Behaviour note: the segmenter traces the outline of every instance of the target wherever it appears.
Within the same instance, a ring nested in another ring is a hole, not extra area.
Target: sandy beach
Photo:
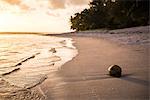
[[[140,33],[135,32],[132,36],[128,31],[126,35],[126,33],[116,34],[120,32],[99,35],[99,32],[95,32],[94,35],[82,33],[76,33],[60,35],[58,36],[63,37],[70,37],[74,40],[74,44],[78,51],[78,55],[70,61],[66,63],[57,71],[49,74],[47,79],[41,84],[31,89],[28,89],[29,92],[25,93],[21,91],[22,92],[17,94],[13,97],[9,97],[13,100],[29,100],[29,98],[21,99],[21,97],[27,96],[23,94],[28,94],[31,100],[45,100],[43,99],[50,100],[149,100],[149,55],[149,36],[148,31],[144,32]],[[123,72],[121,78],[116,78],[109,76],[107,70],[109,66],[115,64],[116,64],[122,67]],[[10,100],[7,95],[6,100]]]
[[[122,40],[118,41],[112,41],[108,39],[99,37],[96,35],[91,37],[83,34],[78,33],[81,35],[73,35],[71,36],[63,35],[68,37],[72,37],[75,42],[75,45],[79,51],[79,54],[71,61],[63,65],[56,73],[50,74],[48,79],[40,85],[39,84],[38,88],[47,100],[148,100],[149,98],[149,59],[148,61],[149,55],[149,46],[146,41],[144,44],[140,38],[139,43],[134,44],[129,42],[133,45],[126,44],[130,41],[127,41],[129,37],[127,34],[123,34],[127,37],[123,45]],[[114,78],[109,76],[107,71],[108,67],[113,64],[121,65],[123,72],[123,76],[120,78]],[[129,35],[135,39],[131,42],[137,41],[136,35]],[[146,38],[149,33],[144,33]]]

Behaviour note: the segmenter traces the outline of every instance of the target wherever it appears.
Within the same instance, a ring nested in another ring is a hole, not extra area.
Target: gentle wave
[[[23,88],[30,88],[42,82],[47,78],[47,74],[52,73],[50,72],[56,71],[65,63],[70,60],[77,54],[77,50],[76,49],[72,44],[72,39],[68,38],[62,38],[46,36],[33,35],[29,35],[25,34],[27,35],[0,35],[0,74],[1,78],[13,85]]]
[[[37,53],[29,57],[23,59],[15,64],[15,65],[7,67],[3,67],[4,68],[12,68],[12,70],[7,70],[7,72],[3,72],[5,73],[1,74],[2,76],[5,75],[11,74],[11,73],[16,71],[20,69],[21,68],[17,66],[23,65],[21,64],[31,59],[35,58],[36,54],[37,55],[41,53]],[[2,68],[2,67],[1,67],[1,68]]]

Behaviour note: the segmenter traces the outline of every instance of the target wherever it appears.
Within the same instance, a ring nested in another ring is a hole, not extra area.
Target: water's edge
[[[19,79],[14,80],[13,77],[21,74],[22,72],[20,70],[24,71],[25,69],[26,72],[27,67],[26,69],[23,67],[29,65],[31,65],[27,63],[31,63],[37,60],[41,59],[39,56],[43,56],[44,55],[40,52],[37,52],[33,54],[23,59],[22,59],[10,67],[14,68],[13,69],[7,72],[1,74],[0,77],[0,83],[3,83],[4,86],[2,87],[0,87],[0,93],[5,92],[12,92],[9,88],[11,88],[15,86],[15,89],[14,87],[13,92],[15,91],[27,89],[31,89],[31,88],[35,87],[43,82],[48,78],[46,74],[40,73],[40,75],[35,75],[35,77],[41,77],[35,81],[34,82],[34,83],[27,86],[26,83],[22,85],[22,84],[23,83],[19,82],[23,80],[18,81]],[[48,50],[53,56],[53,58],[49,60],[52,62],[48,65],[51,69],[51,65],[53,67],[52,69],[53,71],[57,71],[61,66],[74,58],[78,53],[78,52],[75,46],[73,45],[74,41],[70,38],[66,38],[60,43],[64,44],[63,47],[59,48],[61,47],[52,48]],[[28,75],[23,76],[23,77],[28,79]],[[42,66],[36,66],[38,67],[42,67],[47,65],[40,65]],[[8,89],[5,89],[5,84]],[[41,58],[44,59],[48,60],[47,59],[47,58]],[[45,61],[43,60],[42,60],[41,63]],[[43,36],[46,37],[50,37],[48,36]],[[47,74],[51,72],[51,71],[47,73]],[[47,56],[49,54],[48,52]],[[35,73],[37,71],[36,69]],[[8,85],[10,87],[8,88]],[[31,66],[32,68],[32,63]],[[46,68],[45,70],[47,70]],[[51,70],[50,68],[49,70]],[[18,72],[19,74],[17,74]],[[17,80],[17,82],[15,81]],[[45,54],[45,51],[44,52]],[[28,70],[27,71],[28,73]]]

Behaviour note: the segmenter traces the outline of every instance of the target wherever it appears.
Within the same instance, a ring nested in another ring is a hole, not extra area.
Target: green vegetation
[[[75,13],[70,19],[71,25],[71,29],[78,31],[81,31],[93,29],[99,29],[104,28],[111,29],[124,28],[128,27],[141,26],[148,25],[149,23],[149,0],[92,0],[94,1],[90,2],[89,7],[88,9],[84,9],[83,11],[79,13]]]

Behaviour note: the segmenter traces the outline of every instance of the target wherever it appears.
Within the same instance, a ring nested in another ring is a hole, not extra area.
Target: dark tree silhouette
[[[148,25],[149,23],[149,0],[93,0],[93,1],[89,3],[89,9],[85,9],[79,13],[74,14],[70,19],[71,23],[71,29],[78,31],[80,31],[92,29],[96,29],[105,28],[112,29],[130,27],[145,25]]]

